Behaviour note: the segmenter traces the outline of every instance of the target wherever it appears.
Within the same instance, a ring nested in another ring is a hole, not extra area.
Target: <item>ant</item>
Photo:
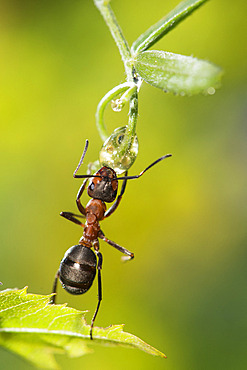
[[[116,210],[119,205],[125,191],[127,180],[139,178],[150,168],[162,160],[172,155],[170,154],[164,155],[151,164],[138,175],[134,176],[128,176],[128,171],[121,177],[117,177],[116,173],[112,168],[104,166],[92,176],[90,173],[90,166],[88,175],[77,175],[77,172],[82,164],[88,147],[88,140],[86,140],[84,151],[77,167],[73,175],[74,178],[83,178],[85,179],[78,192],[76,202],[80,215],[69,212],[61,212],[60,215],[80,226],[83,227],[83,235],[79,241],[78,245],[73,246],[67,250],[56,274],[52,293],[56,293],[57,287],[57,280],[59,279],[64,289],[71,294],[79,295],[87,292],[92,285],[97,271],[98,273],[98,301],[96,309],[91,322],[90,331],[90,339],[93,339],[92,333],[94,322],[98,312],[102,298],[102,293],[101,272],[103,260],[102,254],[99,251],[99,238],[103,240],[127,256],[122,259],[134,259],[134,254],[106,237],[100,227],[99,222],[108,217]],[[80,199],[86,187],[89,178],[91,179],[87,189],[88,194],[91,198],[84,209]],[[118,180],[123,180],[120,193],[117,198]],[[107,211],[105,202],[109,203],[114,202]],[[86,219],[85,225],[77,217],[82,217]],[[55,304],[55,295],[51,299],[51,303]],[[95,253],[91,249],[93,246]],[[98,259],[97,264],[96,255]]]

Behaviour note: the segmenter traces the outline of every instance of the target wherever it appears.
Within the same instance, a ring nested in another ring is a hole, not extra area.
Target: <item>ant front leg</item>
[[[121,191],[117,198],[113,204],[105,213],[104,218],[106,218],[110,216],[117,208],[120,203],[121,200],[126,188],[127,180],[128,179],[125,179],[122,184]],[[127,176],[128,172],[127,170],[125,173],[125,176]]]
[[[130,260],[134,258],[134,253],[131,252],[125,248],[124,248],[113,241],[112,241],[105,237],[105,236],[102,230],[101,229],[98,235],[99,237],[100,238],[110,245],[112,246],[122,253],[128,256],[129,257],[122,257],[122,260]]]
[[[102,300],[102,287],[101,274],[103,259],[102,254],[96,250],[95,252],[98,258],[98,263],[97,267],[98,273],[98,303],[93,317],[91,322],[90,333],[90,339],[93,340],[92,333],[94,322],[96,318],[97,314],[99,310],[100,304]]]
[[[85,189],[88,179],[86,178],[83,182],[83,183],[78,192],[76,199],[76,203],[79,211],[85,216],[85,209],[81,203],[80,199]]]
[[[85,213],[85,209],[81,203],[80,199],[86,187],[88,180],[88,178],[86,178],[83,182],[83,183],[80,188],[77,195],[76,199],[76,203],[79,211],[85,216],[86,212]],[[91,164],[92,166],[91,162],[88,166],[87,174],[90,175],[91,171]],[[77,175],[74,174],[75,179]]]
[[[53,285],[52,293],[55,294],[51,297],[50,301],[50,304],[55,304],[56,297],[57,287],[57,281],[59,277],[59,270],[58,270],[55,276],[55,279]]]

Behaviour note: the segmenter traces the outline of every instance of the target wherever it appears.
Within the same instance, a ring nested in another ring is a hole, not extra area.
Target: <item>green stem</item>
[[[133,86],[128,89],[121,97],[121,101],[124,106],[127,102],[129,102],[132,96],[136,91],[137,89],[137,85],[133,83]]]
[[[138,94],[137,87],[134,92],[133,92],[129,101],[129,118],[126,133],[125,132],[125,137],[121,146],[120,156],[124,154],[122,153],[127,153],[131,146],[134,139],[134,136],[136,131],[136,127],[138,116]]]
[[[127,76],[127,83],[118,86],[105,95],[98,105],[96,115],[96,124],[102,140],[104,141],[109,137],[103,120],[104,111],[108,103],[114,98],[122,92],[128,90],[123,96],[123,104],[128,99],[130,104],[129,109],[129,118],[124,139],[119,150],[119,155],[121,156],[127,153],[133,142],[135,134],[138,115],[138,91],[141,83],[136,84],[133,75],[133,63],[130,49],[114,14],[109,4],[110,0],[94,0],[94,2],[104,19],[117,45],[124,64],[125,71]]]
[[[98,9],[103,17],[106,23],[109,28],[112,35],[116,43],[121,55],[124,65],[127,77],[127,82],[131,82],[133,81],[132,72],[132,67],[129,62],[131,58],[131,54],[130,49],[115,16],[109,4],[109,0],[103,1],[105,0],[94,0],[95,5]]]
[[[103,115],[106,108],[109,103],[120,94],[126,91],[127,90],[132,89],[134,84],[130,84],[129,82],[126,82],[115,87],[111,90],[102,98],[97,107],[96,114],[96,125],[99,132],[100,136],[103,141],[104,142],[109,136],[109,135],[105,126],[104,121]]]

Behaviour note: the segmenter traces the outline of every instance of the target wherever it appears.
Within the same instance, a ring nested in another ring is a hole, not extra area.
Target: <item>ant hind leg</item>
[[[107,243],[115,248],[122,253],[126,255],[122,257],[122,260],[126,261],[127,260],[132,260],[134,257],[134,253],[131,252],[125,248],[119,245],[113,241],[106,238],[102,230],[101,229],[98,236]]]
[[[98,269],[98,301],[96,309],[91,322],[90,333],[90,339],[93,340],[92,332],[94,324],[94,322],[98,313],[99,309],[102,299],[102,287],[101,274],[103,259],[102,254],[96,250],[97,251],[95,251],[98,258],[97,271]]]
[[[50,304],[55,304],[56,297],[57,287],[57,281],[59,277],[59,270],[58,270],[55,276],[55,281],[54,279],[53,287],[52,291],[53,295],[50,300]]]

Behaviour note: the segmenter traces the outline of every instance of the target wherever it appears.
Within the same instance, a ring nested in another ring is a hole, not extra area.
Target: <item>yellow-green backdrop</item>
[[[223,67],[225,74],[222,87],[214,96],[180,97],[165,94],[161,91],[145,84],[140,91],[139,119],[137,129],[140,144],[139,155],[130,173],[136,174],[161,155],[171,152],[173,157],[157,165],[139,180],[129,181],[123,201],[117,212],[101,225],[107,236],[135,253],[136,259],[128,264],[121,264],[119,252],[102,242],[100,247],[104,257],[103,272],[103,301],[96,325],[105,326],[124,322],[126,331],[132,332],[167,354],[166,360],[148,355],[137,350],[96,347],[94,354],[71,360],[57,355],[61,369],[142,369],[193,370],[206,369],[243,370],[247,368],[246,345],[247,311],[247,273],[246,192],[247,188],[246,67],[246,0],[238,1],[210,1],[157,44],[155,48],[209,60]],[[97,159],[101,143],[95,124],[95,109],[101,97],[114,86],[124,81],[124,69],[117,49],[103,20],[91,1],[16,1],[0,0],[0,61],[1,185],[0,198],[1,228],[0,279],[6,288],[29,286],[29,292],[46,294],[50,293],[54,274],[66,249],[78,242],[82,232],[77,226],[59,217],[60,210],[76,211],[75,197],[81,182],[72,177],[87,137],[91,143],[85,162]],[[177,5],[178,1],[149,0],[137,1],[112,0],[112,5],[124,33],[130,44],[153,23]],[[74,297],[59,289],[58,302],[68,302],[70,306],[80,309],[89,309],[89,322],[96,305],[97,288],[97,284],[84,296]],[[1,370],[33,368],[12,354],[0,349]],[[105,117],[110,131],[126,123],[127,111],[115,114],[109,110]],[[89,199],[84,195],[83,204]]]

